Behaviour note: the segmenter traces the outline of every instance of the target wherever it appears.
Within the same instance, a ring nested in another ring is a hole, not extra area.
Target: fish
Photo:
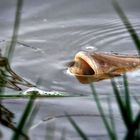
[[[75,56],[73,61],[69,63],[68,70],[68,71],[76,77],[80,83],[87,84],[94,82],[111,78],[115,77],[120,76],[127,72],[133,71],[140,68],[140,58],[138,55],[132,54],[122,54],[107,52],[89,51],[79,51]]]

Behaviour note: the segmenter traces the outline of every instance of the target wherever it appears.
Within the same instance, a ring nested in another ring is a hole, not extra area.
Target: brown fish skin
[[[140,68],[140,59],[138,56],[134,55],[125,55],[110,53],[97,52],[93,52],[79,51],[75,56],[73,64],[68,68],[71,73],[75,75],[78,80],[82,83],[89,83],[101,80],[110,78],[121,75],[129,71],[132,71],[136,69]]]

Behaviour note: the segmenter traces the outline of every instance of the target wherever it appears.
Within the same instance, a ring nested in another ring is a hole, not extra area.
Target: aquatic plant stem
[[[20,132],[23,132],[23,130],[26,124],[26,122],[30,115],[31,110],[32,111],[34,103],[36,97],[37,96],[33,95],[29,98],[31,99],[29,100],[27,105],[26,106],[26,107],[21,118],[17,128]],[[19,140],[20,136],[20,134],[18,133],[14,133],[13,138],[12,136],[12,140]]]
[[[110,140],[117,140],[117,138],[115,132],[112,131],[112,129],[109,124],[105,116],[103,109],[101,105],[97,94],[93,84],[90,84],[92,91],[93,96],[95,100],[96,104],[101,116],[107,131],[110,138]]]
[[[116,98],[117,103],[120,110],[121,115],[125,124],[125,125],[128,130],[131,126],[132,121],[131,120],[129,117],[127,108],[126,107],[125,103],[122,99],[120,95],[120,93],[114,80],[115,79],[111,79],[111,83],[113,88],[113,92]]]
[[[112,130],[113,131],[116,138],[116,140],[118,139],[116,128],[115,122],[114,118],[113,109],[111,105],[111,101],[109,96],[108,99],[108,103],[109,113],[110,119],[110,123]]]
[[[89,140],[87,136],[85,134],[79,127],[75,121],[69,116],[71,115],[69,115],[66,113],[65,113],[67,118],[68,118],[69,121],[75,129],[81,138],[83,140]]]
[[[131,103],[129,92],[128,86],[129,88],[127,77],[125,73],[123,76],[124,87],[125,91],[124,90],[125,96],[125,102],[128,113],[128,116],[132,123],[133,119],[133,115]]]
[[[118,14],[122,21],[128,32],[129,32],[132,39],[138,51],[138,52],[140,56],[140,40],[138,35],[133,27],[129,21],[126,15],[125,14],[116,0],[112,0],[112,4],[114,8]]]
[[[18,36],[18,32],[20,24],[21,18],[21,14],[23,2],[23,0],[17,0],[16,9],[16,11],[14,23],[13,33],[11,39],[10,45],[8,45],[6,50],[5,55],[9,60],[10,61],[13,55],[17,41]]]
[[[139,129],[140,121],[140,112],[139,112],[136,117],[131,126],[128,130],[124,140],[136,140],[136,139],[135,134],[138,129]],[[140,138],[138,139],[137,140],[139,140]]]

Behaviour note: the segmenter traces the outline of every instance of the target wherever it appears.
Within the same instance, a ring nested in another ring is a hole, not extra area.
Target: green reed
[[[116,0],[112,0],[112,4],[118,15],[126,28],[132,39],[138,51],[138,52],[140,56],[140,39],[138,35],[133,27],[125,14],[120,6],[117,2]]]
[[[80,128],[72,118],[66,113],[66,117],[67,117],[69,121],[75,129],[81,138],[83,140],[89,140],[89,139],[86,135]]]
[[[35,98],[36,97],[32,95],[31,97],[30,95],[30,99],[27,104],[25,110],[22,115],[19,123],[17,128],[12,126],[13,134],[12,140],[20,140],[22,135],[22,140],[23,140],[23,138],[27,140],[29,139],[27,135],[24,133],[28,133],[27,132],[36,114],[38,109],[36,107],[33,109]],[[17,42],[18,34],[21,18],[21,13],[23,4],[23,0],[17,0],[16,10],[14,23],[13,32],[10,43],[11,44],[6,47],[5,57],[7,57],[9,61],[11,60],[14,52],[15,47]],[[3,80],[0,80],[0,104],[2,104],[2,98],[4,98],[5,97],[3,93],[4,93],[4,85],[6,84],[4,78],[5,80],[5,71],[0,70],[0,76],[1,78],[1,75]],[[4,124],[1,122],[4,121],[3,118],[1,118],[3,112],[2,111],[0,107],[0,123]]]
[[[35,99],[35,96],[31,96],[29,102],[28,100],[28,104],[27,104],[25,109],[22,115],[18,125],[17,128],[19,132],[25,132],[26,130],[26,133],[29,132],[27,131],[32,123],[31,123],[33,120],[34,114],[35,116],[36,112],[38,109],[36,111],[36,108],[34,112],[33,108]],[[13,140],[19,140],[21,136],[20,133],[14,133],[12,139]],[[27,122],[29,118],[30,121],[27,123]],[[31,113],[32,111],[32,115],[30,115]],[[25,126],[26,124],[26,128]]]
[[[124,137],[124,140],[136,140],[140,139],[140,110],[134,117],[134,112],[132,106],[130,95],[129,86],[128,81],[126,75],[123,76],[124,92],[124,97],[121,96],[122,92],[118,89],[117,85],[114,79],[111,80],[111,84],[113,89],[113,93],[117,102],[120,113],[123,121],[126,128],[126,133]],[[13,135],[12,140],[19,140],[24,138],[22,137],[21,132],[25,134],[27,137],[23,139],[29,139],[28,134],[28,130],[32,124],[32,122],[37,113],[39,109],[38,107],[34,107],[34,103],[36,98],[37,97],[32,95],[29,100],[17,126],[17,131],[13,131]],[[110,120],[109,121],[105,114],[100,100],[93,84],[91,84],[92,94],[96,103],[106,129],[110,140],[119,140],[118,135],[116,131],[116,126],[113,115],[113,110],[111,106],[110,101],[108,101],[109,115]],[[21,16],[22,7],[23,3],[23,0],[17,0],[17,4],[15,18],[14,26],[10,44],[7,48],[6,54],[5,54],[9,60],[10,61],[14,52],[15,47],[17,42],[19,26],[20,26]],[[123,11],[115,0],[112,2],[116,12],[117,12],[133,40],[137,49],[140,55],[140,42],[139,37]],[[83,140],[88,140],[89,138],[88,137],[73,119],[66,112],[66,116],[79,135]],[[2,97],[3,90],[4,91],[3,87],[4,86],[0,87],[0,92],[1,96]],[[63,140],[67,137],[62,134],[62,138]],[[140,103],[136,98],[136,101],[140,107]],[[50,137],[46,136],[46,140]],[[2,98],[0,98],[0,103],[2,100]],[[1,110],[0,108],[0,112],[1,114]],[[48,129],[47,132],[45,133],[48,133]]]
[[[16,9],[15,17],[13,31],[10,43],[7,47],[6,49],[5,56],[6,57],[10,60],[9,61],[11,60],[15,49],[16,43],[17,45],[18,33],[19,29],[21,20],[21,16],[23,4],[23,0],[17,0]]]
[[[127,78],[127,77],[124,73],[123,78],[123,85],[124,91],[123,93],[118,89],[117,84],[115,81],[115,79],[111,79],[111,84],[113,89],[113,93],[115,97],[120,113],[126,129],[126,133],[123,139],[126,140],[140,140],[140,110],[134,117],[134,112],[132,106],[130,95],[129,86]],[[110,120],[109,122],[105,114],[103,110],[104,110],[101,104],[101,102],[95,89],[93,84],[91,84],[92,94],[96,103],[97,107],[99,111],[104,124],[108,134],[110,140],[119,140],[118,135],[116,131],[116,128],[113,116],[113,111],[109,102],[108,100],[109,108]],[[116,0],[113,0],[112,3],[114,8],[121,19],[123,23],[130,35],[138,51],[138,52],[140,56],[140,40],[135,30],[119,5]],[[81,130],[73,119],[67,116],[70,122],[73,126],[81,138],[82,139],[84,140],[88,140],[88,138],[85,133]],[[139,106],[140,106],[140,103],[136,97],[135,99]],[[123,94],[126,96],[121,96]]]
[[[14,23],[13,32],[10,43],[7,47],[6,45],[5,57],[7,57],[9,61],[12,59],[12,54],[13,56],[14,51],[17,41],[18,34],[20,22],[21,20],[21,14],[23,2],[23,0],[17,0],[16,8],[15,17]],[[4,92],[4,88],[3,88],[6,83],[5,84],[5,74],[7,72],[0,69],[0,77],[1,79],[0,80],[0,94],[2,95]],[[2,79],[4,79],[4,80],[1,80]]]

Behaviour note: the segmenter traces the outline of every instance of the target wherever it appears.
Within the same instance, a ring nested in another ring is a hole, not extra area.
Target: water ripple
[[[25,57],[25,59],[28,63],[21,64],[23,66],[27,65],[26,71],[30,72],[35,73],[43,78],[43,86],[46,86],[46,82],[49,89],[57,90],[59,89],[67,91],[73,91],[79,93],[81,90],[89,93],[89,90],[87,86],[80,85],[71,87],[74,83],[78,84],[74,77],[69,77],[61,71],[66,69],[61,62],[71,61],[76,53],[80,50],[90,49],[95,50],[121,52],[123,51],[128,52],[134,52],[134,50],[131,38],[120,19],[114,15],[104,15],[93,17],[88,17],[70,18],[66,20],[63,19],[49,20],[49,18],[45,17],[42,18],[41,22],[30,20],[30,15],[24,18],[29,21],[22,24],[19,37],[19,41],[17,49],[17,60],[21,60],[20,57]],[[140,33],[140,21],[137,15],[133,13],[133,15],[129,15],[132,24],[137,32]],[[53,81],[57,81],[58,83],[54,85]],[[22,70],[23,72],[22,67],[18,67]],[[35,78],[32,75],[31,79]],[[19,65],[21,63],[15,62]],[[23,50],[23,47],[27,47]],[[106,83],[103,85],[106,86]],[[30,50],[27,48],[31,48]]]

